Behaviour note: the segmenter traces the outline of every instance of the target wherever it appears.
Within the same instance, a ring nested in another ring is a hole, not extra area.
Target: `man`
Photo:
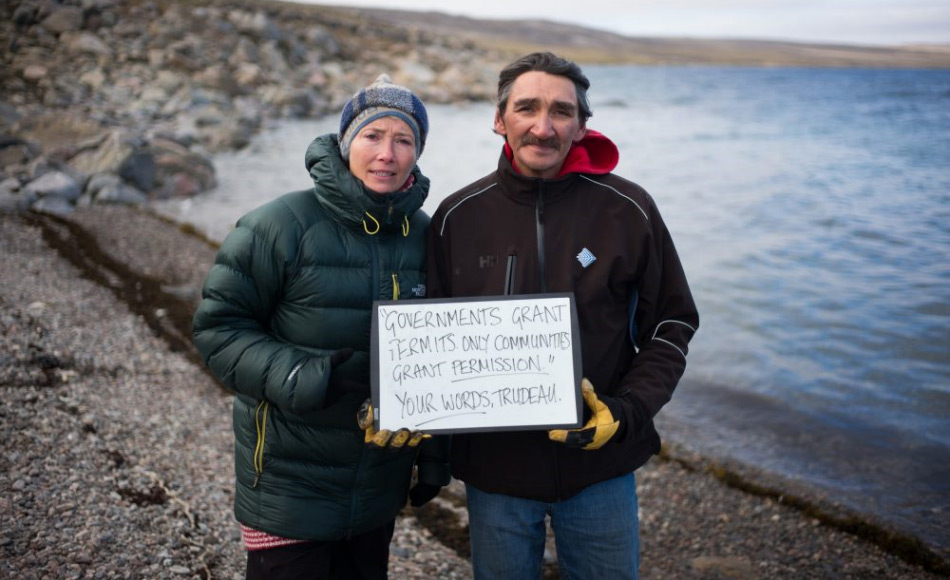
[[[475,578],[540,579],[545,536],[545,515],[551,518],[562,576],[573,578],[636,578],[639,559],[637,501],[634,471],[661,448],[652,419],[669,399],[685,368],[688,343],[698,327],[698,313],[670,235],[650,194],[635,184],[611,173],[618,160],[618,149],[607,137],[587,128],[589,81],[576,64],[549,53],[533,53],[514,62],[500,73],[494,131],[506,139],[497,170],[446,198],[434,215],[429,234],[428,282],[431,296],[461,297],[573,291],[578,311],[582,357],[582,391],[587,411],[583,428],[569,430],[496,432],[457,435],[453,438],[452,475],[466,483]]]

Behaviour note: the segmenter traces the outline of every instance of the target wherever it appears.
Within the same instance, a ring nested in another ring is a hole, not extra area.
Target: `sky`
[[[450,0],[292,0],[303,3],[413,10],[430,10],[476,18],[537,18],[572,23],[634,36],[755,39],[869,45],[899,45],[923,43],[950,44],[950,0],[484,0],[457,2]]]

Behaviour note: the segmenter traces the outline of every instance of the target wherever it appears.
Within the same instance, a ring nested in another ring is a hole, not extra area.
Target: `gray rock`
[[[278,80],[287,76],[290,72],[290,66],[276,41],[266,41],[260,47],[260,64],[269,74],[271,78]]]
[[[437,77],[437,73],[429,66],[421,62],[403,62],[398,71],[393,72],[393,82],[407,86],[425,86],[434,82]]]
[[[33,194],[42,199],[48,197],[62,199],[70,203],[76,201],[80,196],[82,191],[80,186],[75,179],[63,172],[59,171],[54,171],[44,174],[26,184],[24,191],[28,194]]]
[[[109,184],[101,188],[93,198],[94,204],[111,204],[134,205],[143,205],[148,202],[148,196],[141,191],[124,183],[121,182],[117,184]]]
[[[217,183],[213,164],[209,159],[192,151],[179,143],[171,140],[157,137],[152,140],[151,146],[156,162],[156,178],[157,186],[160,190],[159,198],[190,196],[195,193],[209,189]]]
[[[101,141],[96,142],[94,147],[87,147],[70,159],[70,165],[87,175],[103,172],[119,173],[120,169],[129,157],[134,155],[143,139],[123,129],[114,129],[109,131]]]
[[[264,116],[264,111],[262,105],[258,100],[247,97],[239,97],[233,101],[236,115],[240,123],[256,130],[262,123]]]
[[[324,27],[318,26],[312,26],[305,33],[305,41],[308,45],[316,48],[327,55],[335,55],[339,53],[340,49],[339,45],[335,39]]]
[[[111,186],[116,186],[122,183],[122,180],[119,176],[112,173],[98,173],[90,177],[90,178],[87,182],[84,190],[84,194],[94,197],[104,188]]]
[[[25,81],[36,83],[48,75],[48,69],[42,65],[36,64],[30,64],[23,69],[22,75]]]
[[[48,213],[60,215],[67,215],[71,213],[75,210],[74,204],[68,199],[55,195],[49,195],[39,199],[29,207],[33,210],[44,213]]]
[[[154,156],[151,151],[146,148],[142,147],[133,150],[121,163],[118,169],[119,176],[139,190],[144,191],[149,191],[153,189],[155,182],[156,165]]]
[[[41,23],[43,27],[50,32],[57,35],[67,32],[80,30],[83,22],[83,13],[81,8],[70,6],[58,6],[48,16],[43,19]]]
[[[12,166],[21,166],[27,164],[34,159],[34,151],[24,142],[12,142],[7,145],[0,147],[0,168],[6,168]]]
[[[18,194],[21,190],[21,184],[19,180],[11,177],[0,181],[0,194],[5,194],[9,195]]]
[[[21,3],[14,11],[12,20],[18,29],[25,29],[36,23],[37,14],[37,10],[36,6],[29,3]]]
[[[9,102],[0,101],[0,123],[7,125],[12,125],[21,119],[23,115],[13,106]]]
[[[263,69],[257,64],[247,62],[239,64],[234,74],[234,79],[241,87],[256,87],[262,82],[263,76]]]
[[[237,45],[229,57],[229,63],[233,66],[238,66],[242,64],[256,64],[259,62],[260,54],[256,43],[245,37],[241,37],[238,41]]]
[[[218,63],[207,68],[194,75],[193,80],[198,83],[204,86],[224,93],[231,96],[236,96],[246,91],[241,84],[237,82],[232,72],[222,64]]]
[[[187,78],[186,76],[174,71],[163,69],[157,72],[157,74],[152,85],[160,88],[167,93],[174,92],[187,82]]]
[[[8,191],[0,190],[0,213],[20,213],[28,210],[36,198],[28,195]]]
[[[281,40],[282,36],[281,29],[269,18],[262,12],[251,13],[243,10],[233,10],[228,15],[228,20],[242,33],[250,35],[256,38],[270,40]]]
[[[157,193],[157,199],[176,199],[192,197],[203,189],[201,184],[195,177],[182,172],[179,172],[171,175],[168,179],[164,180],[163,185]]]
[[[86,72],[80,76],[79,80],[93,91],[97,91],[103,87],[107,79],[105,72],[101,68],[97,68]]]
[[[73,33],[65,33],[61,39],[69,51],[75,53],[85,53],[103,56],[111,57],[114,51],[99,37],[92,33],[83,31],[77,34]]]

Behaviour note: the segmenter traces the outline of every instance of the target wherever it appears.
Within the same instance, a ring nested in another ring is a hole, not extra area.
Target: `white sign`
[[[465,299],[438,299],[376,302],[372,330],[372,389],[378,429],[396,430],[403,428],[431,433],[568,428],[580,427],[582,414],[579,386],[581,369],[578,324],[572,293]]]

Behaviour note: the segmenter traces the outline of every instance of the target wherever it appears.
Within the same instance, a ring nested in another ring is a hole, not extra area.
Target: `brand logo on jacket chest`
[[[487,255],[483,256],[479,256],[478,260],[480,269],[493,268],[498,265],[498,257],[495,255]]]
[[[581,251],[575,258],[579,261],[583,268],[586,268],[592,264],[597,258],[588,248],[584,247]]]

